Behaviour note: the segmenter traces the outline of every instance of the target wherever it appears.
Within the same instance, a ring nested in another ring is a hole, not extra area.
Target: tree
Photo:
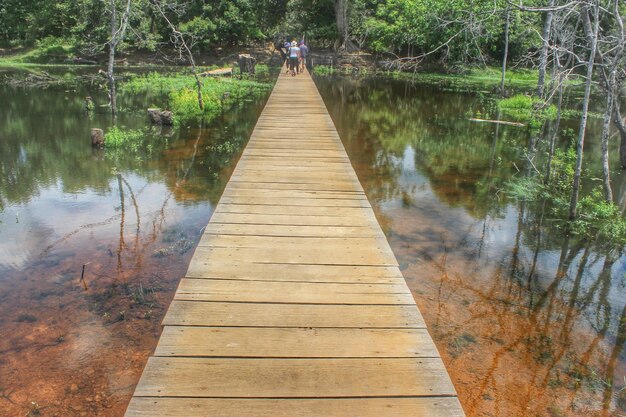
[[[115,118],[117,112],[116,99],[116,88],[114,74],[115,51],[118,45],[124,40],[130,15],[131,5],[131,0],[126,0],[125,8],[118,22],[118,20],[116,0],[110,0],[110,32],[111,34],[108,42],[109,54],[107,73],[109,92],[110,106],[112,114]]]
[[[546,13],[541,38],[542,36],[542,46],[540,52],[538,71],[537,96],[542,99],[544,98],[545,78],[548,61],[549,47],[549,38],[551,31],[554,11],[549,9]],[[549,0],[548,8],[553,8],[555,4],[555,0]]]
[[[154,0],[153,4],[158,12],[167,23],[172,32],[172,40],[181,55],[185,53],[192,67],[192,73],[196,82],[198,101],[198,105],[201,110],[204,110],[204,105],[202,93],[202,83],[197,72],[194,58],[190,46],[188,45],[182,32],[178,30],[164,12],[163,7],[158,0]]]
[[[588,61],[586,63],[586,74],[584,95],[582,104],[581,117],[577,142],[577,157],[574,174],[570,203],[569,216],[572,221],[576,218],[580,184],[580,180],[582,168],[583,152],[586,129],[591,88],[594,70],[594,65],[597,48],[597,44],[600,22],[600,18],[599,14],[600,6],[597,0],[593,0],[593,4],[584,4],[581,11],[582,21],[586,33],[589,55]],[[591,13],[593,13],[593,22],[592,19]]]

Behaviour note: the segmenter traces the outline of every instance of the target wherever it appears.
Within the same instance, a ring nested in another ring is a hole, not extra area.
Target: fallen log
[[[469,118],[468,121],[479,122],[494,123],[498,124],[509,125],[513,126],[522,127],[526,126],[526,125],[522,123],[506,121],[496,120],[481,119],[475,118]]]
[[[203,72],[198,75],[205,77],[208,76],[232,76],[232,68],[219,68],[221,69],[217,69]]]

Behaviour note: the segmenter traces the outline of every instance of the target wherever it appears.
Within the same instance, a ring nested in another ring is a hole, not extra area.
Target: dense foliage
[[[502,51],[503,22],[502,13],[507,3],[503,0],[489,1],[456,0],[445,2],[438,0],[356,0],[347,2],[349,30],[353,44],[376,53],[413,54],[424,53],[439,48],[433,58],[455,62],[483,62],[500,59]],[[188,36],[195,51],[213,51],[221,47],[271,41],[304,36],[316,47],[332,46],[338,36],[335,12],[336,0],[239,0],[193,1],[169,0],[160,2],[167,17],[175,26]],[[65,0],[56,2],[5,0],[0,7],[0,43],[9,46],[29,46],[48,37],[61,38],[65,44],[70,43],[76,47],[76,53],[101,52],[109,37],[111,1],[81,0]],[[170,42],[170,28],[150,0],[134,0],[129,21],[131,29],[124,46],[156,50]],[[522,17],[521,13],[515,13],[512,20],[510,50],[513,59],[520,58],[539,46],[541,18],[538,14]],[[119,11],[123,8],[123,0],[115,0]]]

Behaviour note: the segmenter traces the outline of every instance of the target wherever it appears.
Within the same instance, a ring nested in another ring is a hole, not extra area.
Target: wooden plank
[[[241,181],[235,181],[231,180],[224,191],[252,189],[256,189],[260,191],[275,190],[290,190],[312,192],[318,191],[329,192],[354,193],[361,193],[362,189],[357,189],[354,184],[343,183],[323,184],[282,183],[267,181],[255,181],[251,180]]]
[[[352,417],[463,417],[464,414],[456,397],[371,398],[313,399],[218,399],[196,398],[156,398],[136,397],[131,400],[126,417],[177,417],[181,416],[192,417]]]
[[[405,284],[365,284],[281,282],[205,279],[184,278],[180,283],[174,298],[178,300],[200,301],[235,302],[300,303],[317,304],[345,304],[410,305],[414,304],[413,297]]]
[[[197,248],[196,255],[192,260],[185,276],[195,278],[206,278],[275,281],[308,282],[362,283],[392,283],[405,282],[398,267],[372,266],[317,265],[279,264],[242,262],[232,263],[221,262],[217,263],[210,263],[202,255],[203,248]]]
[[[280,236],[303,237],[340,237],[353,238],[376,237],[384,237],[382,233],[368,227],[325,226],[292,226],[272,225],[238,224],[209,223],[205,229],[205,234],[240,235],[263,236]]]
[[[368,206],[364,207],[342,206],[310,206],[288,205],[249,204],[227,203],[221,203],[215,212],[224,213],[253,214],[295,215],[299,215],[336,216],[367,216],[366,210],[372,210]]]
[[[426,329],[328,329],[270,328],[226,328],[175,326],[165,326],[157,347],[154,356],[221,357],[312,358],[356,358],[389,357],[395,358],[410,357],[439,357],[438,352]]]
[[[318,197],[314,198],[303,198],[284,197],[258,196],[254,197],[248,196],[237,196],[233,193],[229,192],[227,195],[223,195],[220,201],[226,204],[278,206],[313,207],[352,207],[357,208],[364,207],[369,208],[370,206],[368,199],[350,197],[322,198]]]
[[[198,245],[214,248],[250,248],[288,250],[295,252],[304,251],[324,251],[329,250],[333,252],[332,256],[340,258],[343,253],[354,252],[360,252],[365,256],[383,256],[386,262],[394,262],[395,258],[384,237],[374,238],[369,237],[365,238],[325,237],[294,237],[272,236],[237,236],[204,234]]]
[[[365,204],[360,202],[369,202],[365,195],[359,192],[331,191],[306,190],[280,189],[271,189],[261,188],[257,189],[236,187],[232,187],[224,191],[223,198],[269,198],[298,200],[302,199],[307,200],[350,200],[355,201],[359,204]],[[229,203],[220,200],[220,205]],[[369,204],[365,207],[371,207]]]
[[[214,212],[210,221],[213,223],[251,224],[306,226],[371,226],[371,220],[361,217],[356,218],[349,216],[328,216],[296,215],[246,214]]]
[[[140,396],[186,397],[251,398],[316,398],[414,396],[450,396],[457,395],[440,358],[300,359],[265,359],[150,357],[134,394]]]
[[[228,263],[237,262],[265,263],[300,264],[349,265],[397,266],[397,260],[385,250],[373,247],[361,248],[334,246],[321,246],[309,248],[302,246],[298,248],[290,247],[221,247],[199,246],[203,248],[203,257],[209,263],[217,263],[224,262]],[[200,245],[204,245],[201,239]]]
[[[408,306],[371,305],[367,308],[357,305],[278,304],[258,303],[230,303],[185,301],[173,300],[163,321],[163,325],[188,326],[251,327],[293,327],[316,328],[425,328],[423,318],[414,305]]]

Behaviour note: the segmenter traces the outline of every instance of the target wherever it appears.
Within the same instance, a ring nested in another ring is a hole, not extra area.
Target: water
[[[626,319],[625,260],[623,248],[601,249],[594,243],[568,239],[551,225],[550,215],[541,205],[516,203],[506,199],[502,190],[509,179],[530,169],[524,153],[530,135],[521,128],[467,122],[468,115],[486,106],[484,98],[390,80],[316,79],[354,165],[454,381],[468,416],[620,416],[624,409]],[[91,149],[89,128],[110,126],[110,117],[103,111],[90,116],[83,112],[83,98],[90,94],[98,106],[107,101],[95,84],[78,88],[18,89],[0,86],[0,335],[0,416],[25,415],[39,407],[42,415],[121,416],[160,333],[160,323],[196,244],[260,112],[263,100],[225,115],[209,126],[164,133],[152,152],[138,155]],[[135,129],[147,125],[142,108],[156,103],[157,97],[121,96],[119,124]],[[592,169],[599,169],[597,134],[600,122],[593,120],[585,157]],[[618,169],[614,174],[615,193],[623,204],[626,179]]]
[[[109,128],[111,121],[102,104],[108,102],[96,84],[75,88],[28,89],[0,87],[0,316],[0,416],[24,415],[37,409],[44,415],[122,416],[148,356],[152,353],[160,332],[160,323],[202,232],[262,109],[264,100],[253,101],[240,110],[229,112],[209,126],[156,134],[152,152],[135,154],[90,148],[90,128]],[[146,127],[145,107],[158,103],[158,98],[121,95],[119,104],[125,111],[119,114],[118,125],[133,128]],[[99,110],[92,116],[82,110],[85,96],[92,96]]]
[[[507,181],[531,168],[525,155],[530,136],[526,129],[467,121],[478,110],[485,113],[486,101],[479,95],[446,92],[426,86],[391,80],[317,77],[316,81],[359,177],[372,204],[454,382],[468,416],[626,416],[626,355],[623,348],[626,342],[626,259],[622,248],[598,249],[597,242],[583,242],[564,236],[553,225],[545,205],[513,202],[502,193]],[[591,122],[585,156],[590,169],[599,172],[599,120]],[[613,174],[614,191],[623,208],[626,177],[617,168]],[[569,120],[563,127],[575,128],[576,120]],[[562,137],[559,146],[565,147],[569,139]]]

